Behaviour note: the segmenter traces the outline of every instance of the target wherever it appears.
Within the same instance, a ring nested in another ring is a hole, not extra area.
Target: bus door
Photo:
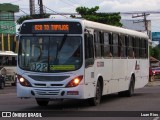
[[[94,96],[94,92],[93,92],[95,85],[94,76],[95,78],[94,73],[94,54],[93,39],[93,34],[94,32],[93,31],[95,30],[91,29],[85,29],[84,39],[85,55],[85,77],[84,75],[85,81],[85,90],[84,95],[87,97],[92,97]]]

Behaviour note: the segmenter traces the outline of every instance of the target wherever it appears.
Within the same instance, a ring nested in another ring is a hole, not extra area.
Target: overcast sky
[[[156,11],[160,12],[160,6],[159,8],[160,2],[160,0],[43,0],[43,4],[49,9],[46,9],[46,11],[51,13],[54,11],[58,12],[67,12],[71,13],[72,11],[74,14],[76,7],[83,6],[91,8],[92,7],[99,6],[100,8],[98,12],[126,12],[145,11]],[[19,5],[21,10],[22,10],[20,13],[16,14],[17,16],[25,13],[29,14],[29,0],[0,0],[0,3],[11,3],[17,5]],[[160,33],[160,13],[158,14],[152,14],[147,17],[147,19],[152,21],[152,31],[154,32],[159,31]],[[129,16],[123,15],[122,18],[125,19],[132,19],[132,15],[130,14]],[[38,8],[38,0],[35,0],[36,8],[37,10]],[[141,19],[143,18],[138,18]],[[50,8],[51,10],[49,10]],[[52,9],[53,11],[51,11]]]

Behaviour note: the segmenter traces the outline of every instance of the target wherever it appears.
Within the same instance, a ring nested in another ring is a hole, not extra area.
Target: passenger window
[[[126,36],[122,35],[120,35],[119,43],[119,47],[120,57],[123,57],[121,58],[126,57],[126,46],[127,48],[125,41]]]
[[[110,40],[111,42],[111,37],[109,36],[112,36],[108,33],[104,33],[104,57],[111,57],[112,56],[111,49]]]
[[[118,37],[119,39],[118,35],[119,34],[113,34],[113,57],[118,57]]]
[[[101,46],[101,32],[95,32],[94,36],[95,48],[95,57],[97,58],[102,57],[102,54],[101,49],[102,51]]]
[[[84,37],[85,39],[85,58],[86,60],[85,67],[87,67],[91,65],[93,65],[94,61],[94,56],[93,43],[93,35],[92,35],[88,33],[86,33]]]

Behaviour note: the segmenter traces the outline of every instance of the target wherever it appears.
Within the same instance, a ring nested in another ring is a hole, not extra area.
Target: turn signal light
[[[22,86],[28,87],[32,87],[31,83],[23,77],[22,76],[17,74],[17,78],[19,82]]]
[[[66,87],[74,87],[78,86],[83,78],[82,74],[81,76],[79,76],[73,79],[68,83]]]

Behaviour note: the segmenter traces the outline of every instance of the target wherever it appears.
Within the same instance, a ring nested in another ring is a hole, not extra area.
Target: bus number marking
[[[47,71],[47,64],[45,63],[32,63],[31,66],[31,70],[36,71]]]

